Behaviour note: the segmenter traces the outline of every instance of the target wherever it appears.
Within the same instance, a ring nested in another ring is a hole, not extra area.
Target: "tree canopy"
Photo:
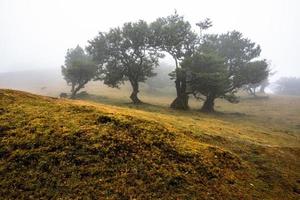
[[[197,35],[193,31],[189,22],[184,19],[184,17],[179,15],[175,12],[174,14],[167,17],[158,18],[157,20],[151,23],[152,39],[151,41],[154,47],[158,48],[159,51],[168,53],[174,59],[175,65],[175,70],[173,74],[173,77],[175,80],[176,93],[177,95],[176,99],[172,102],[171,107],[177,109],[188,109],[188,95],[186,92],[186,72],[180,66],[180,61],[189,56],[192,55],[196,48],[199,43],[199,39]]]
[[[113,28],[107,33],[100,33],[94,40],[90,41],[90,45],[87,49],[99,65],[98,74],[98,78],[104,80],[105,84],[111,87],[117,87],[125,81],[129,81],[132,87],[132,93],[130,97],[133,103],[141,103],[141,101],[138,97],[139,87],[139,83],[145,81],[146,79],[155,75],[153,70],[158,64],[158,58],[163,56],[150,44],[150,37],[151,33],[147,23],[141,20],[134,23],[125,23],[122,28]]]
[[[251,41],[250,39],[243,37],[243,34],[237,31],[233,31],[225,34],[208,34],[204,36],[203,43],[201,46],[201,50],[205,52],[214,52],[216,53],[225,59],[231,73],[235,73],[233,72],[244,66],[244,64],[249,62],[260,56],[261,50],[260,46]]]
[[[181,62],[185,69],[191,71],[191,75],[189,79],[189,89],[197,98],[201,98],[205,100],[202,111],[209,112],[214,112],[214,100],[217,98],[223,98],[231,102],[237,102],[236,91],[246,85],[260,83],[268,77],[269,73],[268,65],[266,60],[253,60],[260,55],[260,47],[248,39],[242,37],[242,33],[235,31],[229,33],[220,35],[208,35],[204,36],[203,43],[199,48],[199,52]]]
[[[267,86],[268,82],[268,78],[270,74],[269,66],[266,60],[262,60],[258,61],[255,61],[248,63],[246,67],[242,69],[242,75],[245,79],[246,84],[245,85],[246,91],[250,94],[254,96],[256,96],[257,89],[260,88],[260,92],[264,93],[264,88]]]
[[[76,94],[80,89],[84,88],[85,84],[89,82],[95,76],[97,68],[95,64],[93,62],[91,57],[86,54],[82,48],[78,45],[77,46],[77,47],[73,49],[68,49],[67,52],[65,59],[65,65],[61,67],[62,73],[63,76],[67,83],[67,84],[71,86],[71,98],[75,98]]]
[[[161,17],[149,24],[142,20],[135,22],[129,22],[120,27],[111,28],[108,32],[100,32],[94,39],[90,40],[86,49],[89,54],[89,57],[79,46],[67,52],[65,66],[61,69],[66,80],[72,87],[72,96],[87,83],[90,79],[100,80],[110,87],[118,88],[126,82],[130,83],[132,90],[130,97],[133,103],[137,104],[142,102],[138,96],[140,83],[156,75],[154,69],[159,63],[159,59],[163,57],[167,54],[171,56],[174,61],[175,69],[169,74],[172,80],[175,80],[176,96],[170,106],[175,109],[188,109],[188,103],[189,95],[193,94],[196,98],[204,100],[203,111],[210,112],[214,111],[214,102],[216,98],[222,98],[232,102],[237,102],[236,94],[239,89],[246,88],[248,92],[255,94],[258,85],[263,89],[270,73],[269,67],[267,61],[263,59],[258,59],[261,52],[260,46],[243,36],[243,34],[237,31],[233,31],[222,34],[203,34],[203,31],[211,27],[212,23],[208,18],[195,24],[200,28],[200,33],[196,34],[191,25],[185,18],[176,12],[166,17]],[[163,84],[165,81],[154,82],[154,85]]]
[[[190,93],[194,94],[196,98],[205,100],[202,111],[209,112],[213,111],[214,101],[215,98],[224,98],[233,101],[233,96],[231,90],[232,82],[228,79],[229,73],[225,64],[225,60],[221,57],[215,54],[204,54],[198,53],[186,59],[182,62],[182,66],[189,71],[188,86]]]

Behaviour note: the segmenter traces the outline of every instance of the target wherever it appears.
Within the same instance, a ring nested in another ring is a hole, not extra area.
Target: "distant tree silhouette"
[[[82,48],[78,45],[76,48],[72,49],[68,49],[65,59],[65,65],[61,67],[62,73],[63,76],[67,83],[67,84],[71,86],[71,98],[75,98],[75,97],[77,93],[80,89],[84,88],[85,84],[95,77],[97,68],[95,64],[93,62],[91,57],[86,54]]]
[[[257,96],[257,93],[264,94],[265,94],[265,88],[269,85],[269,81],[268,78],[258,83],[245,85],[245,88],[244,88],[247,93],[252,96],[255,97]]]
[[[251,62],[247,64],[247,68],[244,69],[244,75],[246,78],[248,83],[245,86],[246,90],[250,95],[255,96],[256,96],[257,91],[260,89],[260,91],[264,93],[264,89],[267,85],[269,74],[270,76],[270,71],[268,67],[268,63],[264,60],[260,60],[262,61],[257,61]]]
[[[270,84],[269,79],[268,78],[264,80],[260,83],[260,87],[259,92],[265,94],[266,93],[265,90]],[[269,75],[270,77],[270,72]]]
[[[276,84],[277,86],[275,91],[277,94],[288,95],[300,95],[300,78],[298,77],[281,77],[277,82],[276,80]]]

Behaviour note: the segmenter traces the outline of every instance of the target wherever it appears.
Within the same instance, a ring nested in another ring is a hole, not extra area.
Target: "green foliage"
[[[192,30],[190,23],[183,18],[185,17],[178,15],[175,11],[175,14],[165,17],[159,18],[155,21],[151,23],[150,27],[152,32],[152,39],[151,41],[153,46],[157,48],[161,51],[169,53],[173,58],[175,60],[176,68],[180,67],[177,62],[178,60],[182,60],[183,58],[192,54],[198,43],[198,38],[196,34]]]
[[[132,93],[130,97],[134,103],[142,103],[137,95],[139,92],[139,83],[147,81],[147,78],[155,76],[154,69],[158,64],[158,59],[164,56],[163,53],[168,53],[174,59],[176,68],[169,75],[175,82],[177,98],[172,102],[171,107],[177,109],[189,109],[188,102],[190,92],[197,97],[205,96],[210,98],[210,107],[212,107],[214,99],[219,98],[224,98],[231,102],[238,101],[234,94],[241,88],[247,86],[249,91],[252,91],[251,87],[255,86],[268,78],[269,73],[268,66],[265,60],[254,60],[259,56],[261,51],[260,47],[237,31],[234,31],[219,35],[215,34],[210,34],[202,35],[202,31],[211,27],[212,23],[209,18],[196,24],[200,29],[200,37],[193,31],[189,22],[187,21],[175,11],[175,13],[166,17],[162,17],[157,19],[149,25],[144,21],[141,20],[135,23],[130,22],[124,24],[122,28],[112,28],[108,33],[100,32],[98,36],[89,42],[90,44],[86,49],[96,62],[98,67],[94,80],[103,80],[106,85],[117,88],[126,81],[129,81],[132,87]],[[183,60],[186,67],[180,66]],[[188,61],[191,57],[195,61]],[[220,59],[224,59],[221,64]],[[211,68],[208,72],[206,68]],[[189,77],[191,72],[193,77]]]
[[[220,35],[205,35],[197,53],[188,58],[185,59],[182,64],[187,71],[191,70],[191,76],[189,81],[190,93],[193,93],[196,97],[201,98],[203,95],[205,100],[202,110],[208,112],[214,111],[214,100],[217,98],[223,98],[231,102],[238,102],[235,95],[236,91],[246,85],[259,83],[268,78],[269,72],[268,65],[265,60],[255,61],[252,60],[260,55],[260,47],[246,38],[243,38],[242,34],[236,31],[235,31]]]
[[[200,51],[205,52],[214,52],[224,58],[228,66],[230,75],[229,78],[233,80],[233,89],[241,88],[243,86],[249,83],[254,84],[263,80],[255,81],[251,81],[249,77],[256,78],[250,73],[255,71],[249,71],[248,68],[249,65],[253,68],[253,65],[257,65],[258,63],[253,64],[249,64],[252,60],[258,57],[261,53],[261,49],[259,45],[257,45],[249,39],[243,37],[242,33],[235,31],[234,31],[219,35],[215,34],[209,34],[204,36],[203,43],[201,47],[200,46]],[[262,60],[258,64],[261,64],[266,61]],[[251,72],[247,75],[246,73]],[[244,77],[248,76],[248,78]]]
[[[62,74],[63,76],[67,83],[67,84],[71,85],[71,96],[73,99],[76,95],[76,94],[80,89],[84,88],[85,84],[87,83],[95,76],[97,68],[95,64],[92,61],[91,57],[85,54],[84,50],[79,46],[78,46],[74,49],[68,49],[67,54],[65,58],[65,66],[61,66]]]
[[[189,58],[188,58],[182,62],[182,66],[186,69],[191,72],[188,80],[190,92],[196,95],[196,96],[201,95],[207,96],[213,93],[217,97],[225,97],[228,90],[230,90],[231,86],[230,80],[228,79],[229,73],[226,66],[223,58],[214,54],[196,54]]]
[[[202,108],[203,111],[209,112],[213,111],[214,99],[219,98],[224,98],[231,102],[236,102],[236,98],[234,96],[235,91],[232,88],[232,82],[229,78],[229,72],[227,67],[223,58],[215,54],[203,54],[199,53],[194,55],[191,57],[186,59],[182,62],[182,66],[189,72],[188,84],[189,92],[193,94],[196,98],[206,100]]]
[[[144,82],[146,79],[155,75],[153,70],[158,64],[158,58],[162,56],[150,44],[150,30],[147,23],[141,20],[135,23],[125,23],[122,28],[113,28],[107,33],[100,33],[94,40],[90,41],[90,45],[87,49],[94,58],[100,67],[99,72],[104,75],[100,79],[104,80],[104,83],[112,87],[116,87],[128,80],[132,84],[133,90],[132,99],[134,103],[139,103],[139,99],[137,97],[139,86],[139,82]]]
[[[67,98],[68,96],[68,94],[63,92],[61,93],[60,93],[59,97],[62,98]]]
[[[183,18],[185,17],[178,15],[176,11],[174,14],[167,17],[159,18],[150,25],[152,33],[152,37],[151,41],[153,46],[159,49],[159,51],[165,52],[171,55],[175,62],[175,66],[176,68],[174,72],[170,74],[172,79],[175,79],[175,83],[177,95],[176,99],[172,102],[171,107],[177,109],[188,109],[188,97],[186,91],[186,74],[184,70],[179,66],[179,61],[193,54],[193,53],[199,44],[199,39],[197,35],[192,31],[190,23]]]
[[[248,63],[247,63],[246,67],[242,68],[240,77],[244,79],[245,85],[246,90],[252,95],[256,96],[256,91],[258,87],[262,87],[260,88],[266,87],[263,85],[267,84],[268,78],[270,74],[269,66],[265,59],[260,61],[255,61]]]
[[[212,21],[208,18],[204,19],[204,20],[197,23],[195,24],[200,28],[201,32],[203,30],[209,29],[208,28],[212,27]]]
[[[227,63],[230,68],[230,71],[233,73],[245,64],[249,62],[260,55],[261,49],[259,45],[257,45],[249,39],[243,37],[242,33],[237,31],[233,31],[225,34],[219,34],[221,35],[213,34],[208,34],[204,36],[204,41],[202,47],[201,45],[201,50],[205,52],[209,51],[215,52],[221,56],[221,57],[225,58]]]
[[[269,67],[267,62],[265,61],[267,60],[262,60],[258,61],[253,61],[248,63],[238,71],[238,74],[236,79],[234,80],[240,79],[239,82],[239,83],[244,85],[247,84],[256,84],[260,83],[269,77],[269,72],[270,72],[268,67]]]
[[[238,71],[236,67],[234,74],[228,66],[225,59],[224,59],[218,55],[212,53],[208,54],[198,53],[189,58],[185,59],[182,63],[182,65],[186,70],[190,72],[189,80],[188,81],[190,93],[194,94],[198,98],[205,100],[202,110],[209,112],[213,111],[214,99],[219,98],[223,98],[233,103],[238,102],[235,94],[239,88],[238,86],[249,84],[254,84],[259,83],[267,78],[269,73],[268,66],[265,60],[261,61],[256,61],[250,62],[245,64],[245,66],[239,68]],[[206,98],[202,98],[203,95]]]

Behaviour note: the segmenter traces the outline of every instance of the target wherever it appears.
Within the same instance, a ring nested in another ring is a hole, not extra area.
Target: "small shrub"
[[[62,98],[68,98],[68,94],[63,92],[61,93],[60,93],[59,97]]]
[[[85,91],[83,91],[77,94],[76,95],[77,98],[85,98],[89,96],[89,94]]]

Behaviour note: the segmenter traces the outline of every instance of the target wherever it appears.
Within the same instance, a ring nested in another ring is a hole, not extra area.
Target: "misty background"
[[[207,33],[224,33],[228,31],[237,30],[253,41],[260,45],[262,49],[261,58],[266,58],[271,64],[271,68],[278,73],[271,77],[272,82],[283,76],[300,76],[299,58],[297,59],[300,43],[299,37],[300,33],[300,28],[299,24],[300,16],[299,10],[300,4],[299,0],[249,0],[245,1],[233,0],[224,1],[220,0],[212,0],[160,1],[156,0],[148,1],[129,0],[123,1],[72,0],[0,0],[0,80],[0,87],[7,87],[32,91],[38,91],[43,94],[56,95],[58,86],[63,91],[69,91],[61,75],[61,67],[64,63],[64,57],[68,48],[73,48],[78,44],[83,47],[87,45],[87,41],[93,39],[99,31],[108,31],[110,27],[121,26],[126,22],[142,19],[150,22],[159,17],[163,17],[172,14],[176,8],[179,14],[184,16],[194,27],[195,31],[198,31],[195,24],[205,18],[210,18],[213,22],[213,26]],[[173,61],[167,57],[162,60],[162,65],[156,70],[162,70],[165,77],[173,68]],[[156,80],[161,79],[159,76]]]

